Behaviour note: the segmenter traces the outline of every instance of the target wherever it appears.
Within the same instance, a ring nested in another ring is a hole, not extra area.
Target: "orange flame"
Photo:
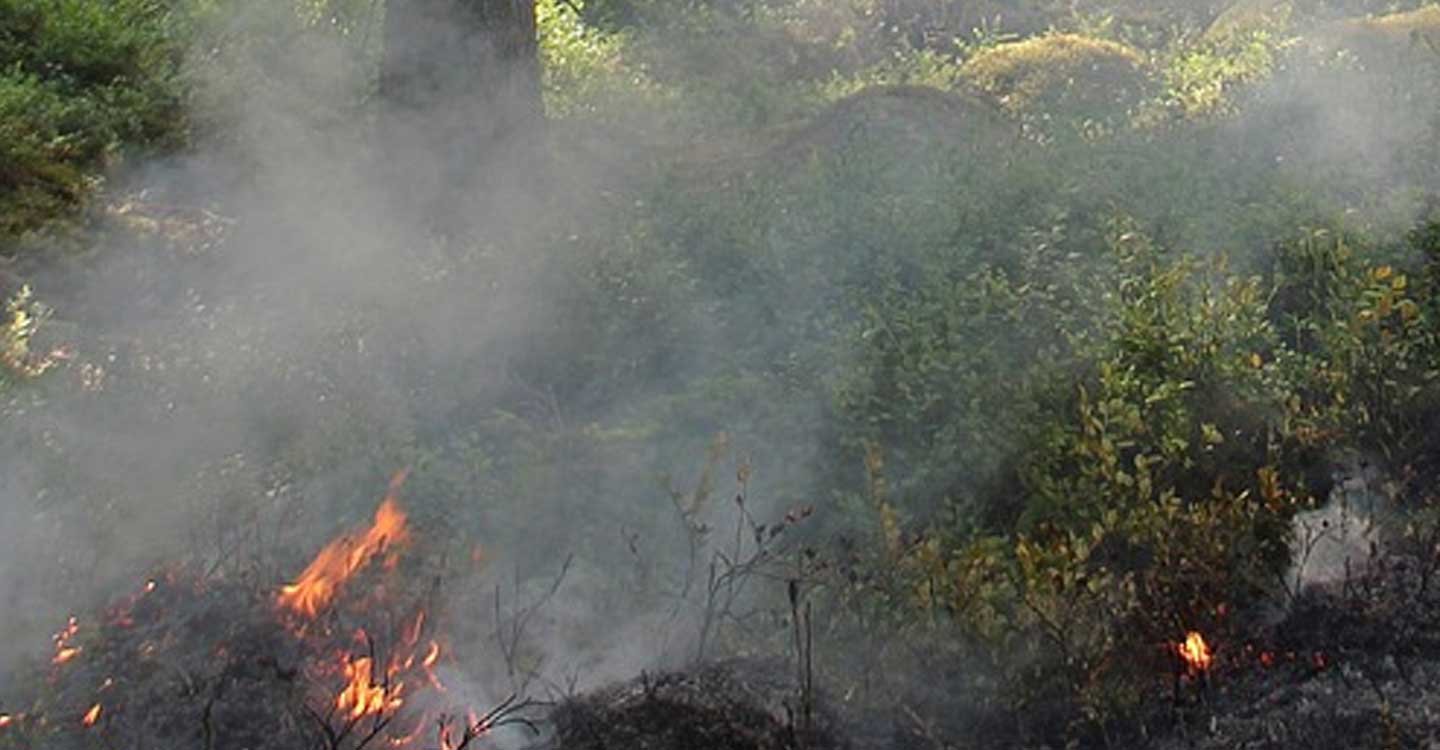
[[[77,647],[63,647],[58,649],[55,655],[52,659],[52,663],[57,665],[66,663],[71,660],[81,652],[81,648]]]
[[[441,646],[437,641],[431,640],[426,653],[422,660],[422,667],[426,678],[431,687],[438,692],[447,692],[446,688],[434,671],[441,655]]]
[[[85,713],[82,719],[83,726],[88,727],[94,726],[101,716],[103,711],[102,704],[96,703]]]
[[[440,647],[438,642],[431,640],[427,653],[424,658],[422,663],[425,668],[432,668],[436,663],[440,655]]]
[[[1209,669],[1213,658],[1210,648],[1200,633],[1195,631],[1189,631],[1183,643],[1177,644],[1177,651],[1180,656],[1194,672],[1203,672]]]
[[[54,665],[64,664],[80,654],[83,649],[79,646],[70,645],[70,641],[78,632],[78,621],[76,617],[72,616],[67,619],[67,625],[55,634],[52,639],[55,645],[55,653],[51,660]]]
[[[346,536],[332,542],[323,549],[295,582],[282,588],[278,598],[279,605],[294,612],[313,618],[328,607],[343,584],[389,546],[405,544],[409,539],[406,524],[406,515],[399,507],[397,495],[408,474],[408,468],[398,472],[392,477],[387,494],[377,510],[373,525],[358,537]]]
[[[373,669],[373,660],[368,657],[360,657],[353,660],[347,659],[344,666],[347,684],[336,699],[336,707],[354,719],[358,719],[367,715],[379,715],[399,708],[403,703],[401,696],[403,684],[388,685],[388,679],[377,683],[374,678]]]

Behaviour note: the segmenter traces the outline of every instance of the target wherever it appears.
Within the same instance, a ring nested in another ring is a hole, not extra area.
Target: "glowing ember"
[[[66,663],[81,653],[82,647],[71,645],[70,641],[78,632],[78,622],[76,617],[72,616],[68,618],[66,627],[56,633],[53,637],[55,648],[55,653],[51,661],[57,665]]]
[[[1190,631],[1183,643],[1177,644],[1177,652],[1193,672],[1202,672],[1208,670],[1212,662],[1212,656],[1210,648],[1200,633],[1195,631]]]
[[[328,607],[343,584],[389,546],[402,544],[409,540],[405,513],[400,509],[396,497],[408,474],[407,469],[396,473],[392,479],[386,496],[377,510],[373,525],[358,537],[348,536],[333,541],[323,549],[295,582],[282,588],[277,601],[283,608],[313,618]]]
[[[92,706],[85,714],[82,719],[83,726],[88,727],[94,726],[101,716],[103,710],[101,704],[97,703]]]

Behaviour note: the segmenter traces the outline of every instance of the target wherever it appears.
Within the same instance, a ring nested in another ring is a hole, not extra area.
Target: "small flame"
[[[78,647],[64,647],[57,650],[56,654],[52,659],[52,663],[57,665],[66,663],[78,655],[82,649]]]
[[[12,715],[0,713],[0,729],[2,729],[11,726],[14,722],[14,718]]]
[[[332,542],[323,549],[295,582],[282,588],[277,601],[281,606],[299,614],[313,618],[328,607],[343,584],[389,546],[407,542],[406,514],[399,507],[397,495],[408,474],[405,468],[392,477],[387,494],[377,510],[373,525],[358,537],[346,536]]]
[[[441,646],[437,641],[431,640],[421,663],[427,681],[432,688],[438,692],[444,693],[448,690],[435,672],[435,667],[441,657]]]
[[[1212,662],[1212,654],[1209,646],[1199,632],[1190,631],[1183,643],[1177,644],[1177,651],[1180,656],[1194,672],[1203,672],[1208,670]]]
[[[429,645],[427,652],[422,662],[423,666],[428,669],[433,667],[438,660],[441,648],[437,642],[432,640]]]
[[[101,716],[103,710],[101,704],[96,703],[85,713],[82,719],[83,726],[88,727],[94,726]]]
[[[399,708],[403,703],[401,696],[403,684],[388,685],[388,680],[377,683],[374,678],[373,669],[374,663],[370,657],[360,657],[353,660],[347,659],[344,666],[347,684],[336,699],[336,708],[356,720],[367,715],[379,715]]]
[[[74,616],[70,616],[67,621],[67,625],[55,634],[52,639],[55,645],[55,653],[51,660],[52,664],[59,665],[70,661],[81,653],[83,647],[71,645],[70,640],[74,638],[78,632],[78,619]]]

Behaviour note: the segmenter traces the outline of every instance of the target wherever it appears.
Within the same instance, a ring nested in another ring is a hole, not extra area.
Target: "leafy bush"
[[[893,402],[958,428],[932,427],[921,440],[936,463],[915,462],[901,430],[881,436],[899,443],[900,469],[918,476],[951,464],[973,471],[997,447],[1017,450],[1019,483],[980,485],[960,517],[916,518],[908,491],[937,501],[935,488],[902,476],[894,491],[881,477],[880,445],[869,447],[867,496],[872,507],[875,557],[863,565],[888,573],[861,574],[868,595],[911,613],[891,617],[912,641],[949,642],[939,651],[970,666],[972,687],[1000,696],[1001,712],[1024,710],[1072,740],[1101,735],[1145,707],[1144,684],[1174,667],[1173,647],[1192,629],[1221,638],[1244,623],[1231,619],[1279,593],[1290,558],[1290,518],[1299,510],[1325,500],[1330,488],[1327,456],[1353,451],[1377,457],[1393,476],[1413,475],[1433,445],[1424,435],[1440,414],[1440,349],[1428,321],[1435,304],[1433,282],[1415,280],[1433,269],[1435,225],[1422,223],[1405,246],[1356,249],[1328,232],[1279,245],[1271,273],[1239,275],[1219,259],[1205,262],[1166,253],[1126,222],[1113,232],[1107,262],[1068,269],[1094,278],[1074,286],[1083,305],[1071,314],[1035,311],[1070,295],[1033,295],[1009,310],[1060,326],[1061,356],[1026,341],[1068,375],[1051,382],[1015,359],[1001,384],[995,374],[971,380],[946,359],[983,369],[998,333],[975,335],[918,357],[882,343],[895,391],[867,409],[882,416]],[[956,294],[957,321],[984,321],[973,290]],[[1010,522],[975,528],[976,509],[1011,508]],[[992,402],[993,423],[978,419],[966,398]],[[904,328],[889,332],[916,346],[932,333]],[[1406,259],[1408,273],[1385,258]]]
[[[1321,232],[1285,247],[1277,260],[1277,291],[1272,313],[1285,337],[1294,342],[1298,392],[1304,395],[1290,409],[1296,437],[1313,440],[1322,437],[1348,445],[1383,462],[1388,470],[1401,474],[1418,459],[1440,404],[1436,388],[1440,373],[1440,341],[1434,331],[1436,288],[1425,276],[1434,267],[1433,222],[1417,227],[1405,245],[1388,251],[1402,266],[1386,262],[1380,250],[1358,247],[1343,237]]]
[[[1163,71],[1165,86],[1163,102],[1172,113],[1186,120],[1235,113],[1237,89],[1265,80],[1278,65],[1283,49],[1294,42],[1287,34],[1288,15],[1261,14],[1234,19],[1229,23],[1215,27],[1193,44],[1181,44],[1169,55]]]
[[[961,72],[969,83],[996,100],[999,105],[1041,133],[1054,134],[1059,126],[1077,127],[1081,132],[1122,122],[1129,109],[1140,101],[1149,87],[1146,58],[1139,52],[1120,43],[1072,34],[1050,34],[1001,45],[980,53],[966,62]]]
[[[93,178],[121,145],[156,146],[183,136],[178,75],[179,46],[170,9],[155,0],[3,0],[0,4],[0,58],[8,62],[0,74],[0,200],[0,243],[77,207],[94,184]]]
[[[659,95],[659,91],[640,64],[630,62],[626,53],[631,40],[623,33],[605,31],[584,22],[584,3],[561,2],[557,0],[542,0],[536,4],[536,16],[546,109],[551,116],[570,117],[580,114],[615,113],[633,105],[636,99]]]

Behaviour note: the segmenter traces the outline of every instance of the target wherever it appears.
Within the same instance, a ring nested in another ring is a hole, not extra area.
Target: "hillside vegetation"
[[[538,11],[547,125],[536,193],[460,196],[475,218],[463,231],[441,231],[394,212],[373,139],[381,4],[346,0],[0,0],[0,291],[9,301],[0,335],[1,496],[13,509],[16,580],[0,628],[36,651],[64,611],[169,558],[195,559],[215,575],[270,587],[297,565],[302,540],[369,513],[386,476],[409,465],[408,503],[444,574],[495,559],[494,593],[541,591],[572,552],[578,581],[525,658],[559,685],[567,658],[598,672],[727,655],[794,657],[801,619],[813,632],[815,677],[845,710],[899,716],[924,747],[1130,747],[1173,731],[1174,647],[1192,630],[1236,649],[1287,616],[1307,585],[1296,524],[1369,476],[1377,548],[1423,549],[1440,513],[1440,5],[1422,2],[1102,2],[540,0]],[[458,603],[488,612],[487,579]],[[23,660],[0,650],[0,669],[22,674]]]

